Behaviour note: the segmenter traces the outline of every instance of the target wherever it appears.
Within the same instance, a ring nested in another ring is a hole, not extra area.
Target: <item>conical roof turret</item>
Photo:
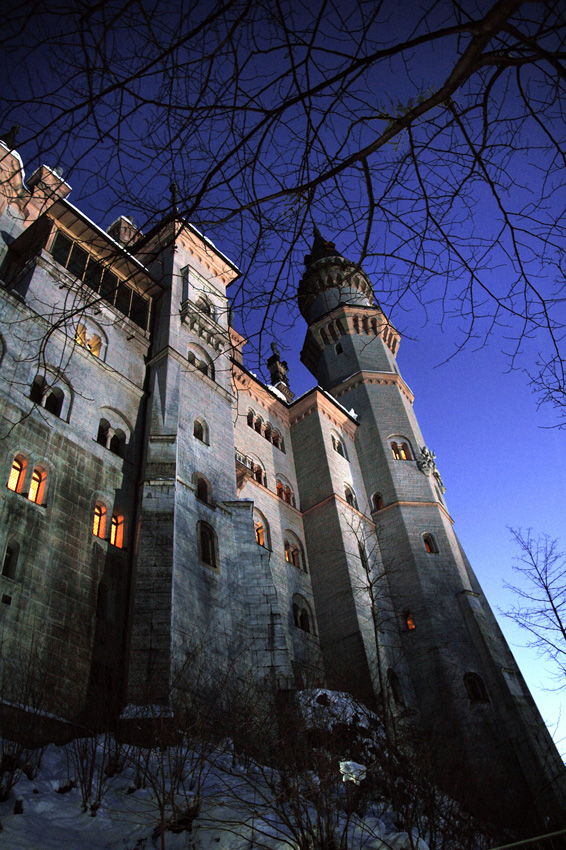
[[[324,238],[315,224],[314,229],[314,241],[310,252],[304,259],[306,268],[298,287],[298,298],[299,308],[306,321],[311,323],[340,304],[371,306],[375,301],[373,289],[370,280],[360,267],[340,254],[336,248],[335,243]]]

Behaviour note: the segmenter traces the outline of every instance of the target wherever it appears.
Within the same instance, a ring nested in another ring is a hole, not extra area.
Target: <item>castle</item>
[[[105,232],[66,199],[71,189],[57,173],[43,165],[26,180],[19,155],[0,142],[0,434],[3,445],[0,494],[0,620],[4,677],[1,699],[22,699],[11,691],[10,664],[33,651],[47,679],[48,709],[72,717],[99,702],[169,704],[173,676],[197,644],[213,665],[250,670],[260,686],[282,690],[321,685],[347,691],[402,723],[417,722],[434,747],[445,773],[480,809],[509,823],[523,815],[542,826],[558,823],[564,802],[563,765],[454,532],[434,454],[427,449],[412,409],[413,396],[396,363],[399,335],[376,302],[370,278],[317,231],[298,285],[298,304],[307,326],[302,359],[315,378],[313,389],[295,399],[276,345],[268,362],[272,383],[266,386],[243,365],[244,338],[231,326],[227,291],[239,273],[234,264],[175,211],[145,235],[123,216]]]

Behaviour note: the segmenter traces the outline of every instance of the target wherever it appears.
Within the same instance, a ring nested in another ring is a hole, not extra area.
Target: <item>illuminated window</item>
[[[407,443],[403,442],[401,445],[400,452],[402,461],[403,460],[411,460],[411,455],[409,447]]]
[[[285,497],[284,488],[281,482],[277,481],[276,485],[276,489],[277,495],[280,498],[284,500]]]
[[[21,492],[24,480],[26,465],[26,461],[24,457],[19,455],[14,458],[11,468],[7,484],[7,488],[15,492]]]
[[[391,448],[393,456],[396,460],[402,460],[399,447],[397,443],[398,442],[392,441],[391,444]]]
[[[347,457],[345,447],[343,442],[341,438],[334,434],[332,434],[332,445],[335,451],[343,457],[345,458]]]
[[[86,347],[86,327],[83,323],[79,323],[76,328],[75,335],[75,342],[82,347]]]
[[[258,521],[254,522],[255,530],[255,534],[257,543],[262,546],[265,546],[265,536],[264,527],[262,523]]]
[[[485,684],[482,678],[477,673],[469,672],[464,675],[463,679],[469,701],[473,703],[484,702],[488,702],[489,698]]]
[[[398,437],[390,443],[393,456],[396,460],[411,461],[412,459],[412,453],[408,441],[402,437]]]
[[[422,536],[424,547],[426,552],[431,554],[435,554],[439,552],[438,546],[432,534],[428,533]]]
[[[97,502],[94,509],[93,526],[92,531],[93,535],[103,539],[105,535],[106,513],[106,508],[102,503]]]
[[[254,508],[254,527],[256,540],[258,544],[267,549],[271,549],[270,534],[268,522],[261,512]]]
[[[93,356],[98,357],[100,356],[102,345],[102,338],[97,334],[95,334],[87,340],[87,346]]]
[[[307,571],[302,544],[290,530],[285,533],[284,543],[285,557],[286,561],[298,569],[300,569],[306,572]]]
[[[414,617],[412,612],[406,612],[404,616],[405,624],[408,631],[416,630],[416,625]]]
[[[111,518],[110,533],[110,543],[119,548],[123,548],[124,517],[118,514],[114,513]]]
[[[46,473],[39,468],[35,468],[32,477],[28,494],[28,499],[37,504],[42,504],[43,500],[46,477]]]

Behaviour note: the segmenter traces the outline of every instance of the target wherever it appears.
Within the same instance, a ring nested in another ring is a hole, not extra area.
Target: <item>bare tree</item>
[[[566,554],[558,549],[559,541],[550,539],[547,535],[534,536],[531,530],[525,532],[512,530],[513,535],[521,551],[513,570],[521,577],[521,584],[505,585],[516,594],[519,601],[506,615],[528,633],[528,646],[535,648],[539,654],[552,660],[558,689],[565,688],[566,662]]]
[[[525,335],[542,335],[543,361],[556,363],[561,383],[563,327],[555,281],[566,236],[562,209],[553,202],[566,162],[563,107],[566,16],[563,3],[514,0],[412,4],[318,1],[312,4],[226,0],[156,4],[145,0],[117,0],[108,4],[51,4],[38,0],[13,9],[1,35],[6,66],[0,128],[21,125],[18,144],[27,163],[47,160],[63,167],[89,209],[127,208],[146,229],[162,217],[169,203],[166,188],[172,178],[178,182],[178,212],[219,240],[245,271],[231,294],[245,317],[262,305],[265,318],[253,327],[259,336],[289,323],[287,304],[294,299],[296,259],[311,221],[348,234],[341,248],[376,274],[384,307],[421,308],[424,321],[429,305],[438,302],[446,316],[459,318],[460,342],[480,340],[504,326],[512,358]]]

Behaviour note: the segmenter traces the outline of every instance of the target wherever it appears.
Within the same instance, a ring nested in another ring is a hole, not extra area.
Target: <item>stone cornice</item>
[[[412,406],[414,399],[414,395],[408,386],[398,373],[386,372],[360,371],[349,377],[344,381],[332,388],[330,392],[338,398],[363,383],[368,384],[388,385],[397,386]]]
[[[454,521],[443,504],[437,501],[406,501],[400,500],[391,503],[378,511],[372,513],[374,517],[380,516],[393,508],[400,507],[437,507],[445,515],[449,522],[453,525]]]
[[[357,429],[357,425],[346,411],[318,388],[317,388],[296,400],[293,404],[290,413],[290,424],[293,425],[299,421],[316,412],[320,413],[330,420],[334,426],[341,429],[354,440]]]
[[[290,423],[290,412],[286,403],[275,396],[263,383],[233,361],[233,376],[236,394],[239,390],[244,391],[250,398],[269,410],[271,415],[277,417],[288,427]]]

